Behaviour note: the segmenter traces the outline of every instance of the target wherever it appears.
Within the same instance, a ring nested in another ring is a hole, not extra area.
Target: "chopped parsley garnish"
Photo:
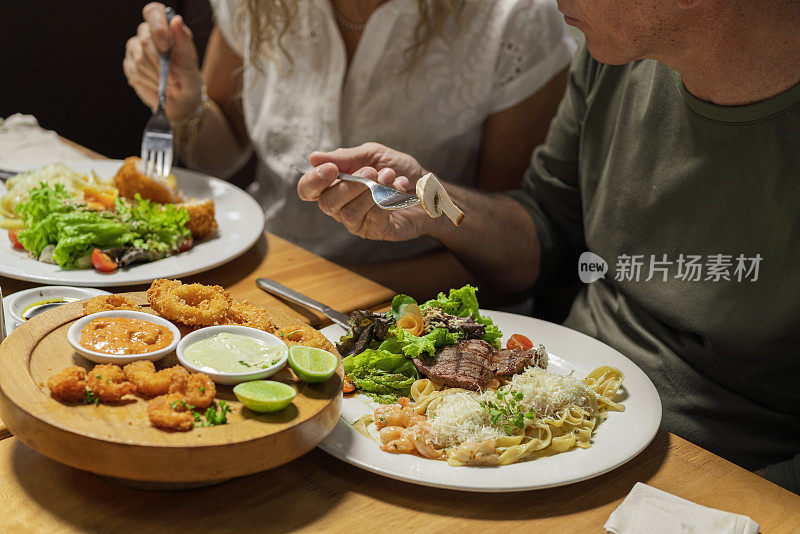
[[[219,401],[218,406],[209,406],[205,413],[205,417],[206,421],[200,426],[214,426],[228,423],[227,420],[226,414],[232,411],[226,401]],[[196,420],[200,420],[196,418]]]
[[[507,435],[513,435],[517,429],[523,429],[525,419],[534,419],[535,415],[532,409],[526,414],[518,404],[523,398],[523,394],[513,390],[505,390],[501,388],[496,391],[496,402],[482,401],[479,404],[489,413],[492,423],[503,428]]]
[[[87,388],[85,392],[84,401],[87,404],[93,404],[97,406],[98,405],[100,400],[99,399],[94,393],[91,389]]]
[[[170,405],[172,409],[177,411],[179,406],[183,406],[186,410],[193,411],[195,407],[193,405],[189,404],[184,400],[178,400],[170,403]]]
[[[217,405],[209,406],[203,414],[195,410],[195,406],[189,404],[184,400],[178,400],[170,403],[171,408],[176,411],[182,406],[191,413],[195,421],[195,426],[200,426],[207,427],[219,425],[227,423],[227,413],[233,412],[226,401],[219,401]]]
[[[244,360],[240,360],[237,362],[244,366],[248,367],[252,366],[249,363]]]

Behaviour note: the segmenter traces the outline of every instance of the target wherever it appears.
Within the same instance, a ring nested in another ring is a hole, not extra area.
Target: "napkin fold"
[[[54,131],[46,130],[40,127],[36,118],[32,115],[14,114],[4,120],[0,117],[0,169],[15,171],[22,171],[39,168],[46,165],[62,161],[90,159],[62,141]]]
[[[702,506],[642,483],[638,481],[619,507],[612,512],[604,527],[605,531],[615,534],[676,534],[680,533],[689,534],[711,533],[722,534],[757,534],[760,526],[749,517]]]

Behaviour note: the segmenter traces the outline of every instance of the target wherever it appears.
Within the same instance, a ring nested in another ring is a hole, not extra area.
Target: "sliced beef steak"
[[[543,347],[536,349],[510,349],[498,350],[483,340],[468,339],[442,348],[431,358],[426,355],[412,360],[417,369],[431,379],[450,387],[458,387],[475,391],[497,386],[499,377],[517,374],[527,367],[534,365],[547,368],[547,358]]]
[[[451,387],[458,387],[475,391],[486,388],[490,383],[496,380],[496,376],[490,367],[491,361],[491,356],[495,349],[485,341],[469,339],[441,348],[433,358],[425,356],[421,358],[415,358],[413,362],[417,369],[433,380]]]
[[[535,348],[525,350],[519,349],[511,349],[495,350],[491,357],[490,368],[499,376],[507,376],[517,374],[527,367],[534,365],[542,367],[542,358]]]

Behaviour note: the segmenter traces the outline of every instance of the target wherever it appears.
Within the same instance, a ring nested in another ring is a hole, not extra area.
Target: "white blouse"
[[[284,71],[264,57],[264,74],[250,64],[246,12],[237,8],[242,0],[212,0],[216,23],[229,45],[243,58],[243,110],[247,130],[258,159],[257,177],[250,191],[264,207],[268,230],[333,261],[373,262],[410,257],[440,246],[429,237],[401,243],[370,241],[354,236],[311,202],[300,201],[296,191],[298,169],[309,170],[308,155],[315,150],[326,151],[374,140],[414,156],[423,166],[448,181],[474,186],[483,125],[488,116],[518,104],[541,88],[570,62],[575,45],[553,0],[466,0],[459,24],[451,17],[445,30],[453,39],[434,38],[411,72],[403,72],[407,60],[402,52],[413,43],[418,19],[417,0],[389,0],[376,9],[367,22],[348,69],[345,46],[328,0],[299,0],[297,17],[282,41],[291,58],[291,65],[284,61]]]

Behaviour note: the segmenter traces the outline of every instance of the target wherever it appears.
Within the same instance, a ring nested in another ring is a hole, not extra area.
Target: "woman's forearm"
[[[209,99],[208,106],[204,111],[200,124],[196,126],[185,124],[176,127],[177,151],[179,156],[185,163],[187,167],[221,178],[228,178],[245,164],[251,152],[249,144],[241,142],[237,137],[227,118],[214,100]]]

